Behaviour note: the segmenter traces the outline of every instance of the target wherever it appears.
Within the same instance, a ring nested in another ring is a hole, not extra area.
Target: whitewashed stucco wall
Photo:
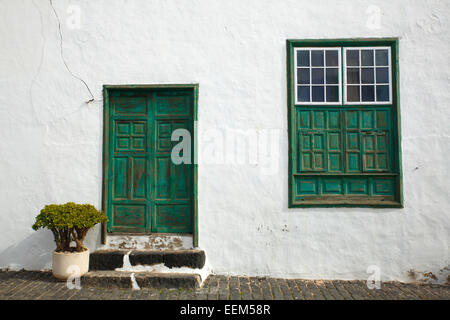
[[[128,0],[53,1],[61,23],[64,57],[72,72],[86,82],[95,96],[95,102],[85,104],[90,96],[85,86],[68,72],[61,57],[58,22],[48,0],[0,0],[0,267],[50,268],[53,244],[50,232],[30,230],[34,217],[45,204],[71,201],[101,205],[102,155],[102,84],[121,84],[199,83],[199,155],[214,147],[205,132],[215,128],[226,137],[234,129],[271,130],[277,134],[271,159],[259,157],[258,164],[199,164],[198,175],[200,247],[206,250],[209,263],[215,273],[317,278],[366,279],[368,265],[378,265],[383,279],[409,280],[407,271],[430,272],[445,278],[449,261],[450,226],[449,173],[450,30],[449,26],[450,0],[343,1],[265,0],[242,1],[180,0]],[[400,37],[401,111],[405,209],[287,209],[287,170],[288,162],[285,40],[293,38],[354,38],[358,37]],[[89,235],[88,244],[92,250],[101,244],[98,228]],[[369,5],[381,9],[380,26],[374,19]],[[271,175],[260,168],[269,162],[277,169]],[[232,155],[225,145],[224,152]]]

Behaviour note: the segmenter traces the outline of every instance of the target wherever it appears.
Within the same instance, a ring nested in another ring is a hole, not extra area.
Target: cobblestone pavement
[[[231,277],[212,275],[208,277],[202,287],[194,290],[184,289],[144,289],[138,290],[114,288],[97,288],[83,287],[79,289],[68,289],[65,282],[59,282],[54,279],[50,272],[40,272],[22,271],[16,272],[6,271],[0,273],[0,300],[12,299],[67,300],[84,300],[88,299],[113,300],[131,299],[144,300],[166,300],[170,299],[187,300],[302,300],[318,299],[323,300],[360,300],[364,299],[403,300],[419,299],[450,300],[450,286],[446,285],[416,284],[407,284],[396,282],[390,282],[382,283],[380,290],[368,290],[365,281],[336,281],[279,279],[252,277]]]

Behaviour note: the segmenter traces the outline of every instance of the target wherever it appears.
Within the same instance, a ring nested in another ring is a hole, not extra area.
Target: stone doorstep
[[[195,269],[199,269],[203,268],[206,259],[205,254],[203,250],[179,250],[169,251],[165,250],[163,251],[132,251],[129,256],[130,263],[133,265],[150,265],[163,263],[166,267],[171,268],[175,268],[186,267]]]
[[[100,251],[97,251],[90,253],[89,262],[89,270],[114,270],[123,266],[123,258],[127,251],[111,250],[104,250]]]
[[[171,273],[136,272],[134,275],[136,282],[140,288],[198,288],[201,283],[201,278],[199,274]],[[81,277],[81,286],[111,288],[131,288],[133,287],[131,278],[132,272],[112,271],[91,271]]]
[[[129,256],[129,259],[132,266],[141,265],[147,265],[164,264],[167,268],[186,267],[196,269],[200,269],[204,266],[206,258],[203,250],[197,250],[194,249],[190,250],[132,250]],[[122,250],[98,250],[90,254],[90,270],[114,270],[123,267],[123,257],[130,251]]]

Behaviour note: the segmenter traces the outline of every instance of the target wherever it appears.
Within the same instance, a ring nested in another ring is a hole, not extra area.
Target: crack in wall
[[[58,23],[58,28],[60,40],[60,55],[62,60],[65,67],[72,77],[82,82],[88,91],[91,97],[91,99],[85,102],[88,104],[96,100],[95,99],[95,98],[86,82],[80,77],[74,74],[69,67],[64,57],[63,48],[63,37],[61,29],[61,23],[59,17],[55,8],[53,5],[53,0],[49,0],[50,5],[52,8]]]

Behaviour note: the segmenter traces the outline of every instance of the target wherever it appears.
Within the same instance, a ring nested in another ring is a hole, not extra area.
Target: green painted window
[[[400,129],[398,74],[398,41],[394,39],[376,39],[372,40],[287,40],[287,64],[289,143],[289,207],[316,206],[403,207],[401,174]]]

